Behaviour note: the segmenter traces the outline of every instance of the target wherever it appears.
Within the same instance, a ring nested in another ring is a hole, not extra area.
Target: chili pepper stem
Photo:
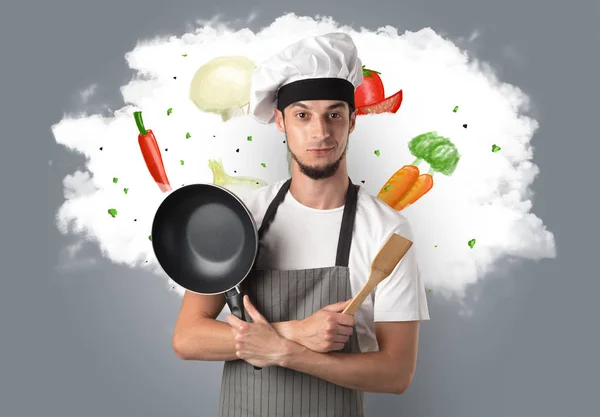
[[[140,134],[145,135],[148,133],[144,126],[143,120],[142,117],[142,113],[141,111],[137,111],[135,112],[134,113],[134,118]]]

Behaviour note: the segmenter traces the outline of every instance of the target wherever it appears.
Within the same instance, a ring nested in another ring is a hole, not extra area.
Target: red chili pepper
[[[138,142],[143,156],[148,169],[153,178],[163,192],[171,191],[171,187],[167,177],[162,158],[157,142],[152,130],[145,129],[141,110],[134,113],[135,121],[139,131]]]

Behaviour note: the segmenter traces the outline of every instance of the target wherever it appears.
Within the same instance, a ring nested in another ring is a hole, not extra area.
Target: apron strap
[[[349,177],[349,184],[346,196],[345,204],[338,242],[336,261],[336,266],[348,267],[349,263],[349,258],[353,232],[356,213],[357,201],[357,196],[358,192],[357,187],[355,187]]]
[[[336,256],[336,266],[348,267],[350,250],[354,226],[355,217],[356,213],[358,188],[352,182],[349,177],[349,182],[340,231]],[[275,197],[267,208],[258,232],[259,242],[264,234],[271,224],[275,217],[276,212],[280,204],[283,202],[291,184],[291,177],[282,185]],[[259,245],[259,253],[260,251],[260,243]]]
[[[259,241],[263,235],[270,225],[274,219],[277,210],[279,206],[284,200],[285,196],[289,190],[291,182],[291,178],[284,183],[268,207],[263,218],[263,220],[259,229],[258,233]]]

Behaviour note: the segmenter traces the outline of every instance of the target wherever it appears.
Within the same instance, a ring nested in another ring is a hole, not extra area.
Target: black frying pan
[[[154,252],[161,267],[177,284],[192,292],[211,295],[224,293],[232,314],[245,321],[243,302],[243,294],[239,287],[253,267],[258,251],[258,235],[255,221],[248,209],[240,199],[227,189],[213,184],[195,184],[185,186],[174,191],[161,203],[155,215],[152,227],[152,243]]]

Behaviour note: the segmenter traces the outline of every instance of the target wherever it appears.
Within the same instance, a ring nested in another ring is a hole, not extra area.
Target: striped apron
[[[364,398],[362,392],[339,386],[308,374],[277,366],[272,366],[258,370],[244,360],[225,361],[223,370],[219,409],[219,417],[364,417]],[[240,286],[268,322],[278,322],[304,319],[325,306],[352,298],[348,264],[357,200],[357,189],[350,181],[347,193],[340,232],[335,266],[302,270],[253,270]],[[291,183],[291,178],[284,184],[268,207],[258,233],[261,238],[273,220],[278,207],[283,201]],[[360,353],[355,327],[353,334],[340,352]]]

